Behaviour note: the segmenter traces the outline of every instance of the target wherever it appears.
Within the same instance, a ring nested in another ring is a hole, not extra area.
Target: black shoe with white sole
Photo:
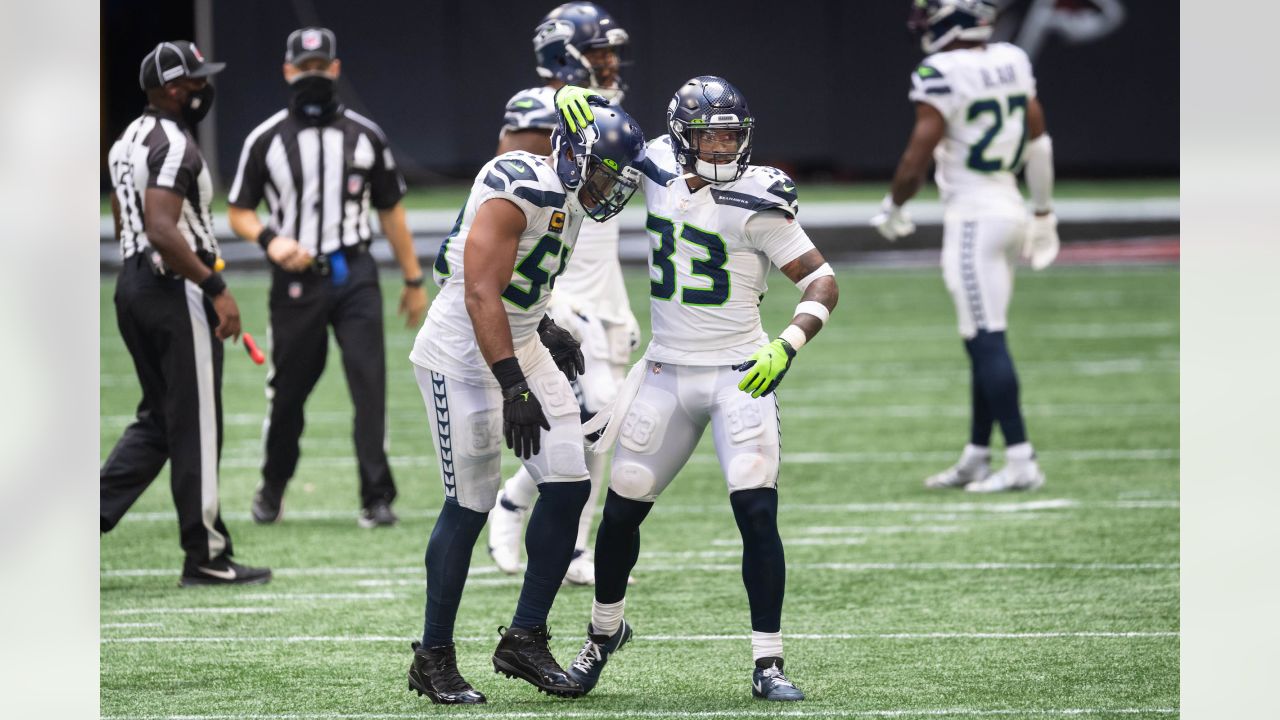
[[[470,685],[461,675],[457,667],[454,644],[432,647],[423,647],[417,642],[413,642],[414,657],[408,672],[408,687],[420,696],[427,695],[435,704],[479,704],[487,702],[485,696]]]
[[[586,694],[583,686],[571,677],[557,662],[547,646],[551,637],[546,626],[541,625],[530,629],[500,627],[499,632],[502,637],[492,657],[494,671],[510,678],[525,680],[542,692],[560,697],[575,698]]]
[[[187,564],[184,568],[180,581],[180,587],[219,585],[246,585],[265,584],[272,579],[271,569],[251,567],[239,564],[227,558],[222,558],[203,564]]]
[[[251,505],[251,514],[256,524],[271,524],[279,522],[282,517],[282,498],[272,497],[273,493],[260,486],[255,493]]]
[[[377,527],[390,527],[397,524],[398,518],[386,502],[377,502],[362,510],[358,520],[359,526],[367,529]]]
[[[778,657],[757,658],[752,680],[752,693],[755,698],[771,701],[798,701],[805,699],[804,693],[791,681],[783,673],[783,659]]]

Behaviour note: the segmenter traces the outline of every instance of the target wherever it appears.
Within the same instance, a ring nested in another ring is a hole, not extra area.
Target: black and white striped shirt
[[[134,120],[111,147],[108,158],[112,184],[119,204],[121,229],[119,240],[123,257],[128,258],[150,247],[145,227],[145,193],[148,188],[161,188],[175,192],[184,198],[177,226],[193,251],[216,256],[219,250],[214,236],[210,206],[213,193],[212,179],[194,137],[180,121],[148,107],[141,116]]]
[[[252,131],[244,143],[236,176],[227,199],[231,205],[254,210],[265,196],[270,213],[267,225],[281,236],[296,238],[310,253],[330,253],[344,247],[368,242],[373,238],[369,222],[369,203],[379,210],[395,207],[407,189],[381,129],[373,121],[345,108],[329,124],[317,127],[298,122],[287,110],[281,110]]]

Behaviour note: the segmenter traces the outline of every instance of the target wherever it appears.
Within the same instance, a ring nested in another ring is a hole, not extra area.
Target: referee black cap
[[[144,89],[158,88],[171,81],[181,77],[199,78],[212,76],[225,68],[225,63],[217,62],[207,62],[195,44],[185,40],[160,42],[142,61],[139,76],[140,86]]]
[[[321,58],[327,61],[332,61],[336,56],[336,37],[331,30],[321,27],[306,27],[294,31],[288,38],[286,45],[286,62],[295,66],[308,59]]]

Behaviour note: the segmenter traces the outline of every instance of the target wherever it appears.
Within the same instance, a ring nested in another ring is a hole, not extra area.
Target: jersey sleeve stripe
[[[169,187],[175,187],[176,177],[185,154],[187,144],[185,135],[172,120],[162,119],[160,124],[168,140],[169,147],[156,181],[158,186]]]
[[[234,181],[228,194],[228,202],[233,205],[238,201],[243,179],[244,171],[251,152],[258,139],[265,133],[283,121],[288,114],[288,110],[281,110],[253,130],[244,142]]]

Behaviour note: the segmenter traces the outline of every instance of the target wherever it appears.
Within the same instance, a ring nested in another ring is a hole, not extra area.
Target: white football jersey
[[[646,224],[652,251],[649,259],[652,341],[644,356],[653,361],[702,366],[740,363],[769,340],[760,321],[759,305],[767,289],[766,281],[770,263],[782,267],[814,247],[803,231],[790,234],[785,241],[770,239],[747,228],[748,221],[760,211],[777,210],[793,220],[798,212],[798,195],[792,179],[772,167],[752,166],[737,181],[706,186],[691,194],[676,161],[669,135],[648,142],[646,159],[641,162],[647,211]]]
[[[1024,213],[1022,198],[1017,187],[1016,174],[1021,168],[1027,136],[1027,111],[1030,100],[1036,96],[1036,85],[1029,58],[1023,50],[1009,43],[993,43],[983,47],[952,50],[929,55],[914,71],[909,96],[912,101],[928,103],[942,114],[947,124],[946,138],[935,148],[936,178],[943,200],[950,206],[973,210],[1000,210]]]
[[[555,89],[545,86],[541,86],[520,90],[509,100],[505,108],[504,122],[500,136],[507,131],[531,129],[554,130],[558,122],[554,102]]]
[[[469,232],[481,204],[496,197],[514,203],[526,215],[526,228],[520,237],[511,281],[502,295],[518,357],[521,346],[537,339],[537,329],[549,302],[551,288],[567,267],[583,217],[575,202],[571,204],[559,179],[545,158],[517,150],[497,157],[480,169],[467,201],[453,229],[440,248],[432,273],[440,289],[430,306],[427,319],[416,338],[410,358],[416,365],[476,384],[493,385],[497,384],[479,349],[464,298],[464,252]]]

